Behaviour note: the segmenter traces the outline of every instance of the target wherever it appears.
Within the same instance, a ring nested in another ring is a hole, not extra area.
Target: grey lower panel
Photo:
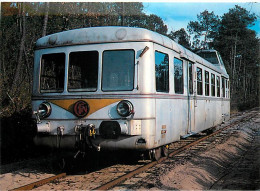
[[[100,145],[101,149],[101,151],[104,150],[109,150],[128,149],[139,150],[143,150],[152,149],[147,145],[150,145],[146,142],[147,143],[138,143],[138,140],[143,138],[140,136],[120,136],[119,138],[115,139],[102,139],[100,136],[92,141],[97,145]],[[75,145],[76,141],[75,140],[75,136],[66,136],[58,137],[53,135],[49,135],[41,136],[43,135],[39,135],[34,138],[34,142],[36,146],[43,146],[52,148],[71,149],[75,149]]]

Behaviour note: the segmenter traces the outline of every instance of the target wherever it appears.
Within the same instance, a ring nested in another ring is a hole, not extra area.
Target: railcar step
[[[197,134],[195,132],[191,132],[185,135],[181,136],[181,139],[184,139],[191,136]]]

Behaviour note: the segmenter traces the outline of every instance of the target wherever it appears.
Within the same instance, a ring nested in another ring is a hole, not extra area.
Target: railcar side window
[[[134,50],[109,50],[103,52],[103,57],[102,86],[102,90],[105,91],[128,91],[133,90],[134,86],[134,76],[135,58],[135,54]]]
[[[175,93],[179,94],[183,94],[184,90],[183,77],[183,61],[179,59],[175,58],[174,59],[174,81],[175,89]]]
[[[222,97],[225,98],[225,80],[222,76]]]
[[[211,96],[215,97],[215,75],[213,74],[211,74]]]
[[[203,95],[203,91],[202,80],[202,69],[198,67],[197,68],[197,95]]]
[[[69,69],[68,90],[71,91],[95,91],[97,90],[98,70],[98,52],[96,51],[85,51],[81,52],[72,52],[70,53],[69,62]]]
[[[193,67],[191,62],[189,62],[188,66],[189,80],[189,94],[193,94]]]
[[[159,92],[169,92],[169,56],[166,54],[159,52],[156,51],[155,54],[155,68],[156,86],[156,91]]]
[[[41,62],[41,67],[40,86],[40,91],[45,93],[49,92],[63,92],[64,88],[64,84],[65,66],[65,53],[56,53],[52,54],[48,54],[42,55]]]
[[[205,71],[205,95],[208,96],[209,96],[209,72],[207,71]]]
[[[228,98],[228,81],[229,80],[225,79],[226,85],[226,98]]]
[[[230,97],[230,92],[229,94],[230,88],[230,81],[228,79],[228,87],[227,85],[228,88],[227,97],[230,98],[229,95]]]
[[[221,77],[217,76],[217,97],[220,97],[220,78]]]

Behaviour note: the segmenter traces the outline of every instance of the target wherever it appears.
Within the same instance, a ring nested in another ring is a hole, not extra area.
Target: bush
[[[34,121],[31,117],[31,108],[26,108],[20,112],[16,112],[10,116],[1,118],[1,164],[4,164],[16,161],[30,157],[34,151],[33,137],[36,135],[36,127]]]

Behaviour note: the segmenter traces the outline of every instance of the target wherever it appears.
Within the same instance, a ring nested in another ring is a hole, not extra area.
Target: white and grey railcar
[[[156,158],[160,157],[161,149],[165,151],[169,143],[179,140],[181,136],[185,137],[221,123],[229,118],[230,114],[229,77],[219,54],[214,50],[197,52],[206,59],[204,59],[164,36],[146,29],[126,27],[95,27],[72,30],[54,34],[40,38],[36,43],[32,103],[34,113],[37,119],[37,128],[38,132],[34,142],[38,145],[63,148],[74,148],[81,150],[87,146],[98,149],[113,149],[152,150]]]

